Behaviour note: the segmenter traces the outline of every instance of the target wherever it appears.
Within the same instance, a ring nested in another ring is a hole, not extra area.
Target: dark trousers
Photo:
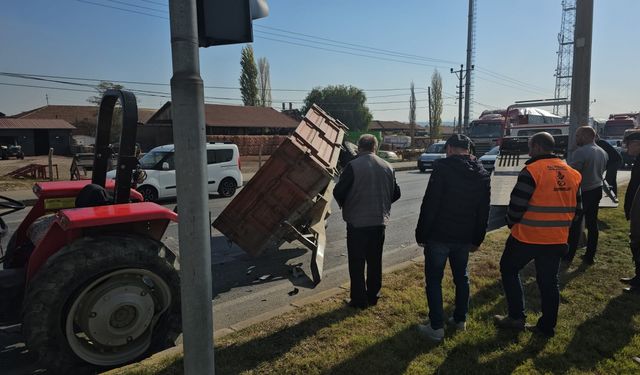
[[[608,184],[611,188],[611,189],[617,197],[617,172],[621,165],[621,163],[613,163],[613,165],[610,165],[606,170],[605,179]]]
[[[633,280],[631,281],[631,285],[640,287],[640,244],[636,241],[630,240],[630,248],[635,269],[635,274]]]
[[[557,320],[560,297],[559,296],[558,274],[561,257],[567,252],[567,244],[549,245],[535,245],[522,243],[509,235],[500,263],[500,268],[503,286],[508,306],[508,315],[514,319],[525,319],[525,303],[523,290],[519,272],[531,261],[535,261],[536,279],[541,297],[541,305],[542,315],[536,324],[541,331],[553,335]]]
[[[602,197],[602,188],[598,188],[582,192],[583,213],[586,227],[588,233],[587,240],[587,247],[585,257],[588,258],[593,259],[596,253],[599,235],[599,231],[597,219],[599,208],[599,204]],[[566,257],[566,259],[573,259],[577,249],[581,233],[581,224],[582,218],[576,218],[572,224],[569,235],[569,252]]]
[[[442,280],[447,259],[449,260],[455,286],[455,309],[453,315],[455,322],[465,322],[469,304],[469,280],[467,268],[468,261],[471,244],[457,243],[445,243],[433,241],[428,241],[425,245],[424,253],[425,257],[425,267],[426,293],[429,310],[429,314],[430,324],[433,329],[439,329],[444,327],[444,319],[442,289]]]
[[[385,236],[385,226],[365,227],[358,228],[348,225],[347,232],[348,263],[351,287],[350,294],[351,301],[356,304],[364,306],[376,304],[381,287],[382,269],[382,253]],[[365,264],[366,266],[366,282],[365,279]]]

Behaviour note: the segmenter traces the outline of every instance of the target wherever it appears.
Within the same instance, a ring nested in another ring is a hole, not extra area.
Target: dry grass
[[[385,296],[376,307],[361,311],[345,308],[338,296],[279,317],[218,340],[216,347],[216,370],[218,374],[459,374],[467,373],[496,374],[582,373],[599,374],[640,373],[640,366],[630,358],[640,353],[640,295],[622,294],[618,278],[632,271],[626,236],[628,226],[620,209],[601,210],[602,230],[596,265],[587,268],[576,262],[570,268],[561,270],[561,305],[556,336],[548,341],[528,333],[506,333],[497,331],[491,322],[491,316],[507,311],[499,275],[498,262],[508,231],[504,229],[490,233],[481,250],[471,256],[470,269],[472,284],[471,308],[467,331],[462,333],[447,331],[445,341],[438,345],[427,342],[417,334],[415,327],[424,320],[427,313],[422,266],[416,265],[385,276],[383,291]],[[531,266],[522,273],[530,322],[534,322],[539,315],[539,297]],[[178,356],[154,363],[152,367],[140,366],[127,374],[182,374],[182,359]],[[451,314],[454,295],[451,278],[447,274],[443,288],[446,313]]]

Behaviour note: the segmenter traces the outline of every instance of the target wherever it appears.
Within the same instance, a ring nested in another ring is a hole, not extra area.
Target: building
[[[410,135],[410,124],[397,121],[390,121],[374,120],[369,123],[368,131],[380,131],[384,137],[384,135]],[[416,129],[420,128],[420,125],[416,125]]]
[[[18,119],[17,118],[0,118],[0,145],[11,145],[16,144],[22,146],[22,150],[26,156],[41,155],[47,155],[50,148],[53,148],[55,155],[69,155],[71,152],[71,133],[76,128],[66,121],[59,119]]]
[[[269,107],[238,106],[228,105],[206,104],[205,109],[206,135],[211,136],[259,136],[276,135],[287,136],[293,133],[299,122],[288,116]],[[171,102],[167,102],[143,125],[139,125],[137,139],[143,151],[147,151],[155,146],[173,143],[172,119],[171,114]]]
[[[20,119],[59,119],[64,120],[75,127],[73,135],[85,135],[94,136],[97,123],[98,111],[98,107],[94,105],[81,106],[77,105],[48,105],[20,113],[10,117]],[[138,122],[144,123],[157,111],[152,109],[138,108]]]

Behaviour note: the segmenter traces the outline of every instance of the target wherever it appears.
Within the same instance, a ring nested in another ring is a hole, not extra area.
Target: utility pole
[[[473,52],[475,9],[475,0],[469,0],[468,21],[467,49],[466,62],[465,87],[465,98],[464,121],[464,129],[466,130],[469,123],[470,106],[471,88],[471,72],[474,68],[472,62]]]
[[[462,133],[462,116],[463,94],[463,81],[467,75],[464,69],[464,65],[461,64],[459,70],[455,71],[451,67],[450,71],[452,74],[456,74],[459,80],[459,85],[457,86],[458,90],[458,102],[459,106],[458,119],[458,133]]]
[[[430,144],[434,143],[433,142],[433,133],[432,114],[432,106],[431,93],[431,89],[432,88],[428,87],[428,104],[429,114],[428,112],[429,118],[429,130]]]
[[[569,149],[568,158],[570,161],[576,148],[575,134],[578,127],[588,124],[589,112],[590,88],[591,57],[592,43],[593,10],[594,4],[594,0],[576,0],[576,16],[573,61],[573,73],[571,85],[571,99],[570,114]]]
[[[171,79],[171,104],[179,212],[179,235],[181,282],[182,323],[184,347],[189,349],[184,351],[184,373],[188,375],[214,374],[212,288],[210,226],[209,225],[206,158],[206,147],[203,82],[200,75],[199,56],[199,45],[196,0],[169,0],[173,75]]]

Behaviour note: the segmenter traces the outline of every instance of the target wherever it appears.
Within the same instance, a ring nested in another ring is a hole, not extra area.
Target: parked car
[[[446,156],[445,147],[445,141],[441,141],[433,144],[428,147],[425,152],[418,158],[417,165],[420,172],[424,172],[428,169],[433,169],[433,164],[435,160],[447,157]]]
[[[24,159],[24,154],[22,150],[20,145],[1,145],[0,148],[0,158],[4,160],[8,159],[11,157],[15,157],[18,159]]]
[[[146,201],[156,201],[160,199],[176,197],[176,180],[174,158],[174,144],[155,147],[139,159],[140,166],[146,172],[146,179],[137,189],[143,196]],[[237,188],[243,184],[243,178],[240,170],[239,153],[237,145],[228,143],[207,143],[208,185],[210,194],[217,194],[224,197],[230,197],[234,195]],[[116,170],[107,173],[107,178],[115,178]]]
[[[398,162],[402,160],[402,158],[396,153],[392,151],[378,151],[377,154],[379,157],[389,162]]]
[[[500,148],[499,146],[495,146],[487,152],[481,157],[479,159],[483,166],[485,170],[489,171],[489,172],[493,171],[495,166],[495,162],[499,153]]]

